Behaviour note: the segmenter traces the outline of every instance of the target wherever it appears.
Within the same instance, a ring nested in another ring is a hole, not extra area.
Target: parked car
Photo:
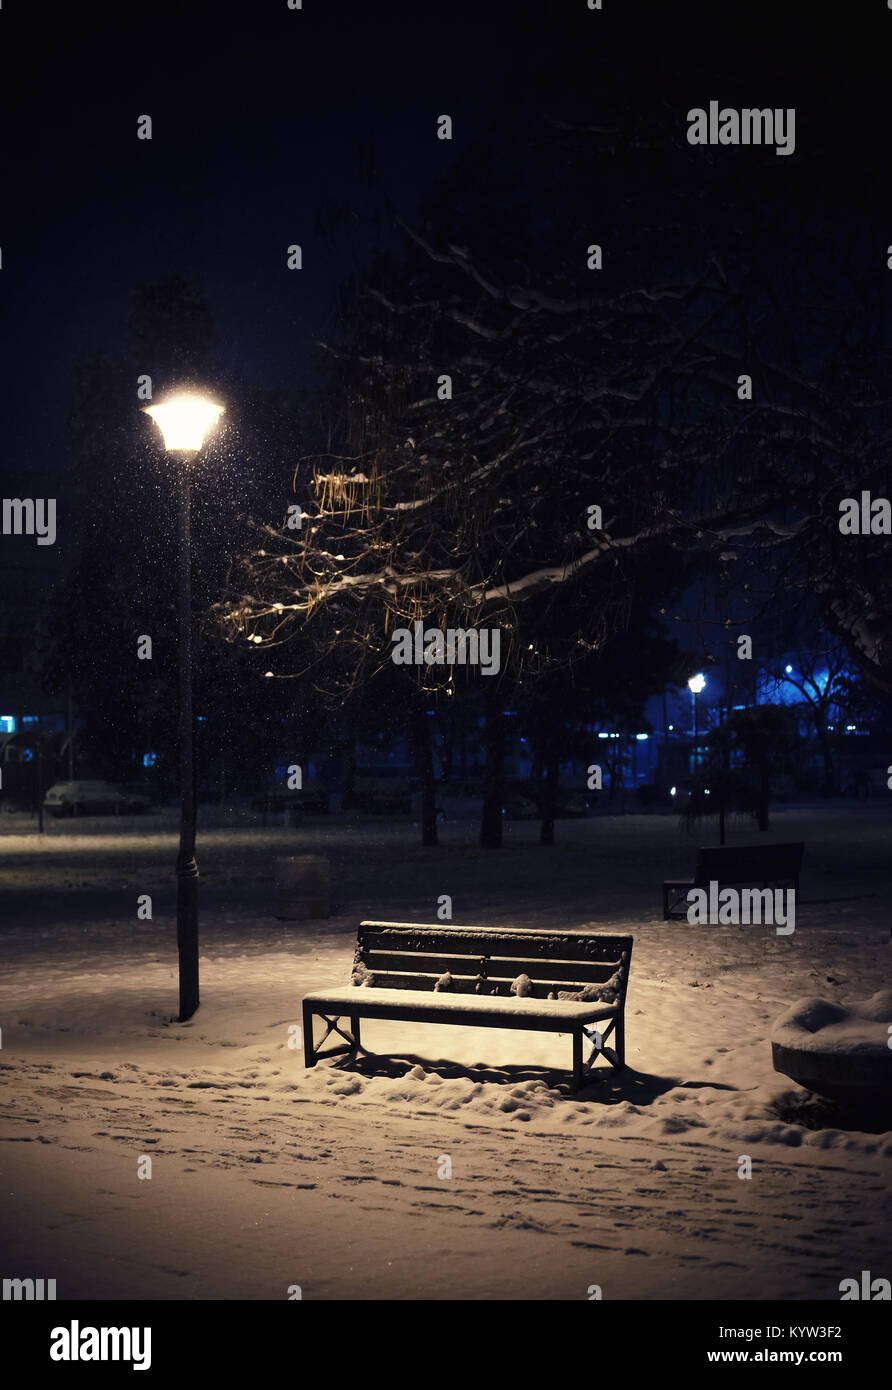
[[[44,798],[44,809],[56,817],[100,814],[104,813],[123,814],[145,813],[151,803],[149,797],[105,781],[95,780],[57,782],[50,787]]]

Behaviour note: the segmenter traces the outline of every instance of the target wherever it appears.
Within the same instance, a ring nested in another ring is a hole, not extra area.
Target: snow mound
[[[812,997],[798,1001],[775,1023],[771,1036],[772,1055],[775,1069],[820,1094],[831,1096],[874,1094],[878,1096],[892,1094],[892,1030],[892,990],[884,988],[867,999],[847,1006]]]

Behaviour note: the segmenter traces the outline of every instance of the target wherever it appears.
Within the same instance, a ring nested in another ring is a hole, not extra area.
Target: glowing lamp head
[[[701,673],[697,673],[688,680],[688,686],[692,693],[696,695],[702,692],[706,684],[706,677]]]
[[[222,406],[203,396],[190,393],[181,393],[170,397],[158,404],[145,408],[145,413],[151,416],[162,432],[165,449],[169,451],[186,452],[195,452],[201,449],[206,436],[213,430],[224,410]]]

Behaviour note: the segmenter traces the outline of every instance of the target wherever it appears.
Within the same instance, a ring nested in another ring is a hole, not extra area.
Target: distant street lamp
[[[702,692],[706,684],[706,677],[701,673],[697,673],[688,680],[688,686],[691,692],[692,710],[693,745],[692,772],[696,772],[698,761],[697,695]]]
[[[206,437],[216,425],[224,408],[202,395],[184,392],[171,396],[159,404],[144,408],[161,430],[166,451],[177,459],[179,511],[178,576],[179,751],[181,804],[180,841],[176,864],[177,884],[177,938],[179,965],[179,1022],[191,1019],[199,1004],[197,865],[195,858],[196,816],[193,741],[190,483],[190,467]]]

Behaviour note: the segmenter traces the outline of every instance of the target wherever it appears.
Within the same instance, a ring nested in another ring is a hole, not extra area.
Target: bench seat
[[[339,1009],[344,1016],[356,1012],[365,1018],[392,1018],[404,1021],[413,1016],[442,1014],[455,1022],[460,1016],[472,1022],[484,1016],[503,1022],[505,1027],[522,1027],[525,1021],[537,1030],[565,1032],[567,1023],[593,1021],[611,1017],[622,1011],[620,1006],[596,1001],[584,1002],[480,995],[351,985],[308,994],[303,1001],[317,1008]]]

